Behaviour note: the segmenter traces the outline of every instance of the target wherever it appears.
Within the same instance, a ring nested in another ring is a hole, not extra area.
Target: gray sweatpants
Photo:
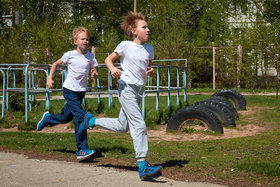
[[[148,151],[148,142],[146,126],[142,113],[140,109],[140,103],[142,99],[141,97],[146,87],[139,87],[135,85],[127,84],[123,83],[119,84],[118,95],[119,101],[122,107],[119,113],[119,118],[100,118],[95,120],[95,125],[111,131],[124,133],[130,131],[133,142],[136,157],[139,161],[146,158]]]

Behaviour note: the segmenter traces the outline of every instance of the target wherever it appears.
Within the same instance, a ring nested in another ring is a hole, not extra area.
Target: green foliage
[[[112,103],[110,108],[106,108],[104,112],[105,115],[108,116],[112,117],[113,118],[117,118],[119,114],[120,109],[120,105],[118,104],[115,103],[117,102],[114,102]]]
[[[231,1],[223,0],[218,1],[200,0],[143,0],[137,2],[137,11],[142,12],[149,17],[150,38],[148,42],[155,47],[155,59],[171,59],[188,58],[188,75],[189,83],[194,83],[193,87],[212,86],[212,49],[199,49],[194,47],[209,46],[242,46],[242,63],[238,74],[237,69],[238,57],[237,48],[216,48],[216,87],[223,88],[237,87],[237,77],[239,77],[242,88],[269,88],[274,87],[274,80],[269,73],[270,69],[275,69],[276,64],[279,60],[279,38],[280,18],[277,1],[254,1],[248,0],[244,1],[236,0]],[[123,15],[133,10],[133,0],[109,0],[103,1],[93,0],[77,1],[67,0],[63,1],[55,0],[36,1],[32,0],[28,1],[20,0],[14,1],[6,0],[1,2],[0,15],[9,14],[10,6],[15,11],[20,11],[23,23],[8,27],[1,19],[0,24],[1,31],[0,44],[0,63],[21,63],[26,62],[44,64],[52,63],[61,57],[63,53],[74,47],[71,35],[73,28],[79,26],[86,26],[91,31],[90,45],[95,46],[97,52],[97,60],[102,64],[105,58],[98,53],[111,53],[120,41],[129,39],[121,30],[119,26]],[[246,19],[242,24],[241,16],[246,15],[256,21],[248,24]],[[101,74],[102,85],[106,85],[106,72]],[[24,59],[23,53],[25,49],[29,55]],[[162,78],[162,82],[166,81],[167,77],[165,74]],[[172,65],[181,66],[178,63]],[[48,47],[49,53],[45,52]],[[234,20],[241,22],[237,24]]]
[[[145,119],[146,126],[152,129],[155,129],[156,125],[158,125],[161,121],[161,113],[155,110],[151,110],[153,109],[149,110],[146,114]]]
[[[13,93],[9,94],[9,104],[12,111],[24,111],[25,109],[25,98],[24,93]]]

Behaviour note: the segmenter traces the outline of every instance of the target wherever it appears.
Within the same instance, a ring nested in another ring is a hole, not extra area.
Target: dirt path
[[[159,187],[163,186],[188,187],[224,187],[221,185],[195,182],[181,181],[175,181],[164,177],[160,177],[149,181],[141,181],[138,175],[138,172],[128,171],[121,171],[113,168],[103,167],[72,162],[47,160],[29,159],[26,156],[14,153],[4,153],[0,152],[0,176],[1,186],[9,187],[10,186],[38,186],[67,187],[82,186],[115,187],[135,186],[136,187]]]

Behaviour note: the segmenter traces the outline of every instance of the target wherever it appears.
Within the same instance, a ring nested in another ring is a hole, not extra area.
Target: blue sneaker
[[[76,151],[77,159],[84,159],[89,157],[95,153],[95,150],[79,150],[81,151]]]
[[[92,118],[96,119],[95,118],[90,112],[87,112],[84,117],[84,121],[80,124],[79,130],[79,134],[82,134],[83,133],[88,129],[92,130],[95,125],[93,123],[93,126],[90,126],[89,124],[89,120]]]
[[[42,117],[40,121],[38,122],[37,126],[37,130],[40,131],[47,125],[45,124],[44,121],[46,118],[51,116],[51,114],[49,112],[45,112]]]
[[[145,164],[141,170],[139,167],[139,175],[141,179],[145,179],[145,178],[154,176],[154,175],[159,173],[162,168],[162,166],[161,165],[155,166],[151,165],[146,161],[145,160]]]

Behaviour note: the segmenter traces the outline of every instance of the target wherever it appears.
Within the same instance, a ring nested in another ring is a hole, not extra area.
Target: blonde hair
[[[78,28],[74,28],[72,34],[73,40],[75,41],[80,33],[83,32],[87,34],[88,38],[90,37],[90,33],[88,29],[84,27],[76,27]]]
[[[129,39],[133,40],[133,36],[134,37],[132,33],[132,29],[136,28],[137,26],[137,21],[142,20],[146,21],[147,23],[148,19],[148,18],[141,13],[134,12],[130,12],[125,16],[124,16],[121,24],[121,28],[125,34],[126,34],[131,38]]]

